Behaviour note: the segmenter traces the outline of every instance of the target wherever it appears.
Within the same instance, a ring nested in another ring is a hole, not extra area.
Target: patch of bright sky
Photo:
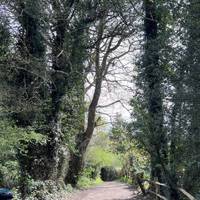
[[[133,48],[136,50],[130,52],[117,62],[115,66],[111,66],[107,75],[103,83],[102,92],[100,97],[99,104],[97,111],[97,115],[99,115],[109,123],[114,121],[117,115],[121,115],[122,118],[127,121],[130,121],[131,118],[132,108],[130,105],[130,100],[133,98],[135,90],[134,76],[136,75],[135,67],[135,63],[137,58],[137,55],[141,53],[140,52],[138,48],[137,50],[135,47],[139,47],[137,43]],[[85,99],[91,100],[94,90],[94,88],[91,88],[87,94],[87,98]],[[123,46],[121,50],[124,51],[126,47]],[[106,105],[110,105],[111,106],[106,106]],[[113,103],[116,102],[118,103]]]

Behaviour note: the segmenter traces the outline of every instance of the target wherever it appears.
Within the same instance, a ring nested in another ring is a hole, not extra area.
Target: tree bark
[[[100,47],[104,30],[104,19],[100,19],[99,26],[97,32],[97,37],[98,37],[96,45],[95,54],[95,68],[96,72],[95,87],[94,93],[92,99],[92,100],[89,106],[88,113],[87,123],[85,131],[84,130],[79,132],[76,137],[75,141],[76,145],[75,148],[75,152],[71,152],[71,158],[69,164],[69,170],[66,176],[65,182],[71,184],[75,187],[77,183],[83,169],[84,165],[84,157],[88,146],[93,134],[95,126],[95,122],[96,110],[100,96],[101,92],[102,82],[105,74],[107,59],[109,53],[107,50],[107,52],[104,56],[102,63],[100,61]]]
[[[145,49],[144,61],[143,63],[145,72],[145,77],[147,85],[146,91],[148,104],[148,110],[150,118],[149,128],[152,136],[151,141],[153,148],[152,165],[152,177],[158,177],[160,182],[161,175],[160,169],[156,169],[154,165],[161,165],[156,158],[157,157],[156,153],[161,154],[165,157],[166,151],[165,147],[166,143],[166,138],[164,134],[163,127],[163,113],[161,91],[161,83],[163,78],[163,74],[161,66],[159,66],[159,49],[158,42],[159,44],[158,26],[158,20],[156,6],[155,2],[150,0],[144,0],[145,12],[145,25],[144,23],[145,31],[145,36],[146,40]]]
[[[188,155],[187,155],[190,160],[189,164],[186,168],[184,182],[184,186],[187,191],[193,194],[199,192],[200,182],[199,176],[200,170],[199,164],[200,160],[199,156],[200,154],[200,105],[199,101],[200,97],[200,63],[200,46],[198,41],[200,40],[200,26],[199,22],[200,12],[199,13],[200,6],[200,2],[196,0],[191,0],[187,8],[188,13],[186,16],[186,20],[187,24],[185,26],[187,33],[187,45],[186,56],[185,61],[187,69],[187,80],[186,84],[188,88],[191,95],[190,95],[189,99],[190,113],[189,112],[190,122],[188,140],[189,141],[188,148]]]
[[[98,80],[96,80],[95,90],[93,98],[91,103],[89,107],[88,113],[88,117],[87,122],[88,122],[86,130],[84,132],[80,132],[76,137],[76,143],[75,152],[73,152],[71,153],[71,157],[69,163],[69,170],[66,176],[65,182],[68,183],[73,184],[71,185],[76,186],[79,177],[81,173],[84,166],[84,157],[88,146],[94,131],[95,125],[95,121],[96,109],[99,99],[101,91],[102,79],[102,78]]]
[[[167,166],[167,142],[166,135],[163,129],[163,110],[162,91],[161,86],[163,78],[163,72],[162,67],[159,63],[159,52],[161,47],[159,41],[159,28],[160,19],[158,15],[157,5],[156,5],[155,1],[149,0],[145,0],[144,3],[145,14],[144,27],[145,37],[146,41],[145,46],[145,51],[143,63],[145,80],[146,80],[146,89],[145,94],[146,92],[147,99],[149,118],[149,130],[151,135],[149,139],[151,146],[151,175],[152,179],[157,178],[159,182],[165,181],[165,179],[162,166]]]

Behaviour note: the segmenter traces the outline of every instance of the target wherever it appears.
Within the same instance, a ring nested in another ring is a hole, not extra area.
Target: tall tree
[[[144,27],[145,39],[143,63],[143,72],[145,83],[145,87],[144,94],[147,100],[148,120],[149,142],[149,150],[151,157],[151,175],[153,179],[156,178],[161,182],[167,182],[170,187],[171,199],[178,199],[179,197],[176,188],[177,187],[176,182],[173,181],[173,177],[168,169],[168,143],[166,129],[165,131],[164,126],[163,93],[163,87],[162,87],[165,75],[164,66],[162,63],[162,57],[161,53],[165,46],[165,40],[167,40],[165,33],[166,27],[166,23],[165,19],[164,12],[161,11],[164,5],[161,0],[161,2],[146,0],[144,1],[145,15]]]
[[[92,45],[90,49],[89,48],[90,55],[88,59],[89,66],[87,70],[94,75],[94,80],[90,80],[91,82],[88,88],[94,88],[94,91],[92,95],[91,100],[88,107],[86,124],[82,130],[77,134],[76,138],[75,151],[71,153],[71,157],[69,165],[69,169],[68,173],[66,177],[66,182],[76,185],[79,177],[83,169],[84,165],[84,157],[88,146],[93,135],[96,124],[96,113],[99,101],[101,94],[101,90],[109,70],[111,66],[118,62],[116,61],[126,55],[130,51],[129,47],[125,52],[121,53],[117,52],[121,46],[123,42],[127,40],[133,32],[133,29],[128,26],[121,20],[116,20],[109,17],[112,16],[119,17],[119,13],[116,12],[112,7],[111,3],[107,1],[102,1],[102,3],[97,4],[96,15],[96,19],[92,25],[89,32],[91,35],[90,41]],[[126,20],[129,22],[130,18]]]
[[[15,2],[15,10],[17,18],[20,26],[19,30],[17,48],[18,60],[16,60],[16,71],[14,68],[13,78],[13,82],[11,82],[15,89],[15,94],[23,103],[23,107],[18,110],[14,113],[12,117],[18,126],[25,128],[32,126],[35,130],[39,129],[38,123],[40,123],[42,112],[42,107],[43,101],[45,97],[44,94],[45,94],[43,81],[45,74],[46,69],[45,60],[46,47],[43,36],[44,32],[41,21],[42,5],[40,0],[34,2],[29,0],[23,1],[20,0]],[[38,173],[38,168],[35,164],[35,159],[40,157],[35,156],[38,151],[33,152],[31,149],[40,147],[32,141],[29,142],[27,144],[26,153],[19,151],[18,158],[20,166],[21,178],[21,190],[22,198],[25,198],[27,194],[27,177],[30,176],[35,179]],[[41,110],[39,112],[39,106]]]
[[[158,30],[160,20],[158,14],[157,6],[155,1],[146,0],[144,1],[145,13],[145,18],[144,29],[146,42],[145,43],[145,48],[144,59],[143,63],[145,80],[147,85],[146,92],[148,108],[149,118],[149,131],[151,135],[150,142],[151,146],[151,159],[152,177],[157,177],[159,181],[163,182],[162,171],[161,166],[166,163],[166,146],[167,142],[165,133],[163,129],[163,111],[162,92],[161,85],[163,78],[163,73],[162,68],[159,64],[159,50],[160,52],[159,45],[159,28]]]
[[[84,127],[84,62],[86,58],[87,53],[86,44],[87,39],[86,35],[87,27],[87,23],[91,23],[89,18],[85,21],[83,14],[85,10],[81,8],[79,4],[73,4],[72,2],[68,2],[68,8],[66,11],[71,9],[73,11],[72,7],[75,6],[81,10],[75,13],[74,20],[72,23],[69,20],[61,18],[64,14],[61,9],[62,9],[61,5],[57,4],[54,1],[53,6],[56,16],[57,21],[55,26],[57,31],[56,36],[54,40],[53,53],[53,68],[54,72],[52,78],[53,82],[52,101],[52,112],[49,120],[53,125],[52,133],[52,137],[51,141],[54,146],[49,148],[50,152],[54,149],[59,149],[59,142],[56,142],[57,138],[59,141],[63,136],[61,130],[65,134],[70,134],[67,132],[69,123],[74,123],[73,129],[79,132],[83,131]],[[68,119],[61,123],[61,113],[66,114]],[[69,18],[72,13],[68,13]],[[65,121],[68,124],[64,124]],[[56,155],[54,160],[56,161]],[[76,165],[71,166],[75,167]],[[64,109],[62,108],[64,105]],[[69,101],[72,100],[73,102]],[[69,167],[70,170],[70,164]]]
[[[16,94],[23,103],[23,111],[15,112],[16,113],[12,115],[18,125],[24,127],[31,125],[35,122],[36,118],[36,111],[33,110],[40,104],[38,104],[41,98],[41,89],[43,85],[43,79],[41,78],[45,73],[46,67],[44,63],[45,57],[46,47],[44,43],[44,38],[41,36],[44,32],[41,21],[42,21],[41,10],[41,2],[40,0],[33,2],[28,0],[24,1],[19,1],[15,2],[16,15],[18,19],[20,25],[19,30],[17,47],[18,49],[18,58],[19,58],[16,62],[16,69],[13,76],[13,84],[16,88]]]
[[[200,92],[199,90],[200,86],[200,47],[199,43],[200,39],[200,26],[199,19],[200,15],[199,11],[200,7],[200,2],[195,0],[188,1],[187,9],[187,13],[185,21],[185,27],[187,32],[186,35],[186,46],[187,46],[185,62],[187,77],[186,81],[186,85],[188,93],[187,95],[191,97],[188,98],[188,105],[190,108],[189,119],[190,123],[188,133],[188,155],[191,161],[188,164],[186,169],[185,180],[185,188],[190,192],[194,193],[198,192],[199,182],[199,177],[198,175],[200,172],[199,164],[200,160],[199,156],[200,154],[200,148],[199,150],[200,142],[200,102],[199,104]]]
[[[11,33],[10,35],[9,24],[9,22],[6,17],[2,13],[0,16],[0,68],[1,74],[0,72],[1,88],[0,86],[1,96],[0,101],[4,101],[6,99],[6,95],[8,88],[7,86],[8,72],[10,68],[9,67],[9,63],[8,65],[7,61],[10,55]],[[1,104],[1,107],[4,107],[4,104]],[[4,97],[5,94],[5,99]]]

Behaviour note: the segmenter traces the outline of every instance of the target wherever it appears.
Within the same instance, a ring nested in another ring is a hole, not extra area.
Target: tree
[[[161,165],[165,165],[166,161],[166,146],[167,142],[165,133],[163,129],[163,107],[161,85],[163,77],[163,73],[162,69],[159,64],[159,34],[158,36],[159,19],[157,11],[157,6],[155,2],[150,1],[146,0],[148,1],[144,1],[145,11],[145,34],[146,40],[144,58],[143,66],[144,68],[145,78],[147,85],[146,93],[147,97],[148,110],[149,116],[149,130],[152,138],[150,143],[152,146],[151,155],[152,173],[152,177],[157,177],[160,182],[163,181]]]
[[[114,12],[113,15],[111,5],[109,2],[106,1],[99,5],[99,10],[102,10],[100,17],[96,19],[91,28],[89,33],[92,35],[90,54],[88,62],[89,64],[88,69],[89,75],[94,75],[94,81],[93,79],[87,88],[95,88],[88,108],[87,115],[87,121],[85,129],[79,132],[76,137],[75,152],[72,152],[71,157],[69,170],[66,178],[66,182],[76,185],[79,176],[83,168],[84,164],[84,157],[88,146],[94,131],[96,123],[96,112],[99,100],[101,94],[101,90],[103,82],[106,78],[110,67],[115,64],[116,61],[121,58],[128,53],[130,49],[122,53],[115,54],[121,46],[123,42],[127,40],[133,32],[122,20],[114,20],[113,18],[109,18],[111,13],[113,16],[118,16],[118,13]],[[110,24],[111,28],[108,28]]]
[[[4,15],[0,16],[0,67],[1,73],[0,77],[2,84],[4,87],[1,87],[1,94],[5,93],[3,88],[7,88],[6,85],[6,73],[7,75],[5,68],[7,68],[6,61],[8,58],[10,51],[9,53],[9,48],[11,41],[11,37],[8,25],[8,22]]]
[[[142,143],[150,154],[151,158],[151,178],[153,179],[157,178],[159,182],[166,182],[170,186],[172,199],[178,199],[178,194],[176,190],[176,183],[173,179],[169,170],[168,169],[168,141],[167,134],[166,130],[164,126],[165,121],[164,118],[166,119],[164,107],[165,107],[164,100],[165,91],[163,85],[166,78],[166,68],[168,65],[169,60],[168,55],[164,54],[164,49],[168,48],[166,44],[169,36],[167,30],[168,21],[170,16],[165,11],[166,8],[162,1],[160,2],[144,0],[144,10],[145,14],[144,23],[144,52],[142,60],[142,66],[139,72],[139,86],[142,90],[142,94],[140,90],[138,96],[139,102],[132,103],[136,106],[135,107],[135,111],[141,113],[138,115],[136,114],[138,120],[143,120],[143,125],[139,121],[134,123],[143,133],[138,138]],[[162,194],[166,193],[163,189]],[[140,104],[139,106],[134,104]],[[141,126],[144,126],[142,129]]]
[[[185,65],[187,76],[186,81],[186,85],[188,94],[187,95],[191,97],[188,100],[189,113],[189,117],[188,142],[188,149],[189,157],[190,162],[188,164],[186,168],[184,184],[185,188],[190,192],[194,193],[194,194],[198,192],[199,183],[199,179],[197,174],[199,174],[199,156],[200,150],[199,152],[200,139],[199,141],[200,135],[200,117],[199,113],[200,113],[199,99],[200,95],[199,91],[200,83],[199,69],[200,57],[199,43],[200,35],[199,11],[200,5],[198,1],[189,1],[187,7],[187,14],[185,20],[186,23],[185,26],[187,32],[186,35],[186,48],[187,48],[186,52]]]
[[[44,33],[44,29],[42,24],[40,20],[41,14],[41,1],[37,1],[33,2],[28,0],[26,1],[15,1],[15,8],[16,16],[18,20],[20,25],[19,29],[17,46],[16,57],[16,64],[15,62],[16,69],[13,69],[13,81],[9,83],[15,87],[15,92],[13,88],[13,91],[15,94],[23,103],[23,111],[17,111],[13,113],[13,117],[18,125],[22,127],[26,127],[33,124],[37,119],[36,107],[39,106],[41,98],[44,94],[44,88],[43,77],[41,78],[45,73],[46,69],[45,62],[44,64],[45,58],[46,48],[42,34]],[[40,72],[41,76],[38,76]]]

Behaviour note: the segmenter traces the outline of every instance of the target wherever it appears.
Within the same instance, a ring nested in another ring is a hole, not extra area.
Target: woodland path
[[[128,185],[123,183],[117,182],[106,182],[101,185],[87,190],[81,191],[78,192],[71,197],[70,200],[143,200],[137,195],[138,191],[135,190]]]

